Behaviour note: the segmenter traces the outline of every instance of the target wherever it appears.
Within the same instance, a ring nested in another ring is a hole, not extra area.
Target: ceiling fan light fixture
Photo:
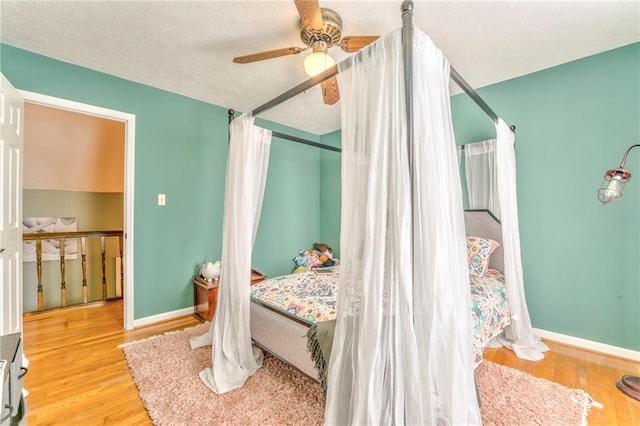
[[[314,77],[335,64],[335,60],[331,56],[327,54],[327,42],[318,41],[313,43],[312,48],[313,48],[313,52],[305,58],[304,65],[305,71],[310,77]]]
[[[317,0],[294,0],[299,16],[300,39],[305,47],[290,47],[271,50],[235,57],[232,62],[240,64],[247,64],[279,57],[298,54],[311,48],[312,53],[305,58],[304,65],[306,73],[313,78],[335,66],[336,62],[327,52],[329,48],[338,47],[344,52],[353,54],[376,40],[378,36],[357,35],[342,37],[342,20],[339,14],[332,10],[324,8],[320,8]],[[322,98],[325,105],[334,105],[340,98],[337,77],[333,75],[320,83]]]

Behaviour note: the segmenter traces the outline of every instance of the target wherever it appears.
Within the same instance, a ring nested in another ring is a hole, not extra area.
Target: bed
[[[307,332],[314,322],[333,320],[336,315],[336,302],[339,289],[339,267],[272,278],[252,286],[250,310],[251,314],[250,322],[252,339],[262,348],[295,367],[307,375],[317,380],[317,372],[307,348]],[[490,256],[488,268],[480,277],[472,277],[471,282],[472,316],[474,343],[474,355],[476,365],[482,361],[482,351],[488,341],[497,335],[509,324],[511,316],[504,283],[502,242],[500,225],[495,217],[485,210],[465,211],[465,225],[467,235],[490,239],[501,244]]]

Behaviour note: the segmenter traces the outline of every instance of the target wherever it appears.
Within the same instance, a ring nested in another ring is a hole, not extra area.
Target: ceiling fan
[[[343,51],[351,53],[356,52],[376,40],[379,36],[342,36],[342,20],[339,14],[332,10],[320,7],[317,0],[293,0],[300,16],[300,39],[307,47],[290,47],[261,52],[233,58],[233,63],[245,64],[278,57],[297,54],[312,48],[312,53],[306,58],[304,64],[306,73],[312,77],[316,75],[335,64],[333,58],[327,54],[327,49],[334,47],[340,47]],[[334,105],[340,98],[336,76],[321,83],[323,100],[326,105]]]

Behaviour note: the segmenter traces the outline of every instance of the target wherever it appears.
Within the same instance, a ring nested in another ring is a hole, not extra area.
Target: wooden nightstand
[[[218,283],[218,279],[210,281],[205,280],[202,276],[196,275],[193,280],[194,290],[194,316],[203,322],[206,321],[211,321],[213,317],[217,303]]]
[[[196,275],[193,280],[194,290],[194,316],[203,322],[206,321],[212,321],[217,304],[218,286],[218,280],[207,281],[201,275]],[[251,275],[251,285],[252,285],[264,280],[266,276],[257,271],[252,268]]]

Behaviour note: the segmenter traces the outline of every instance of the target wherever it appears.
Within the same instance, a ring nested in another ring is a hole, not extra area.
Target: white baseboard
[[[193,307],[190,307],[177,310],[154,315],[134,320],[134,328],[143,326],[176,318],[188,315],[193,313]]]
[[[584,339],[541,329],[533,328],[534,335],[561,343],[593,351],[615,356],[622,358],[629,359],[633,361],[640,362],[640,351],[636,351],[624,348]]]

